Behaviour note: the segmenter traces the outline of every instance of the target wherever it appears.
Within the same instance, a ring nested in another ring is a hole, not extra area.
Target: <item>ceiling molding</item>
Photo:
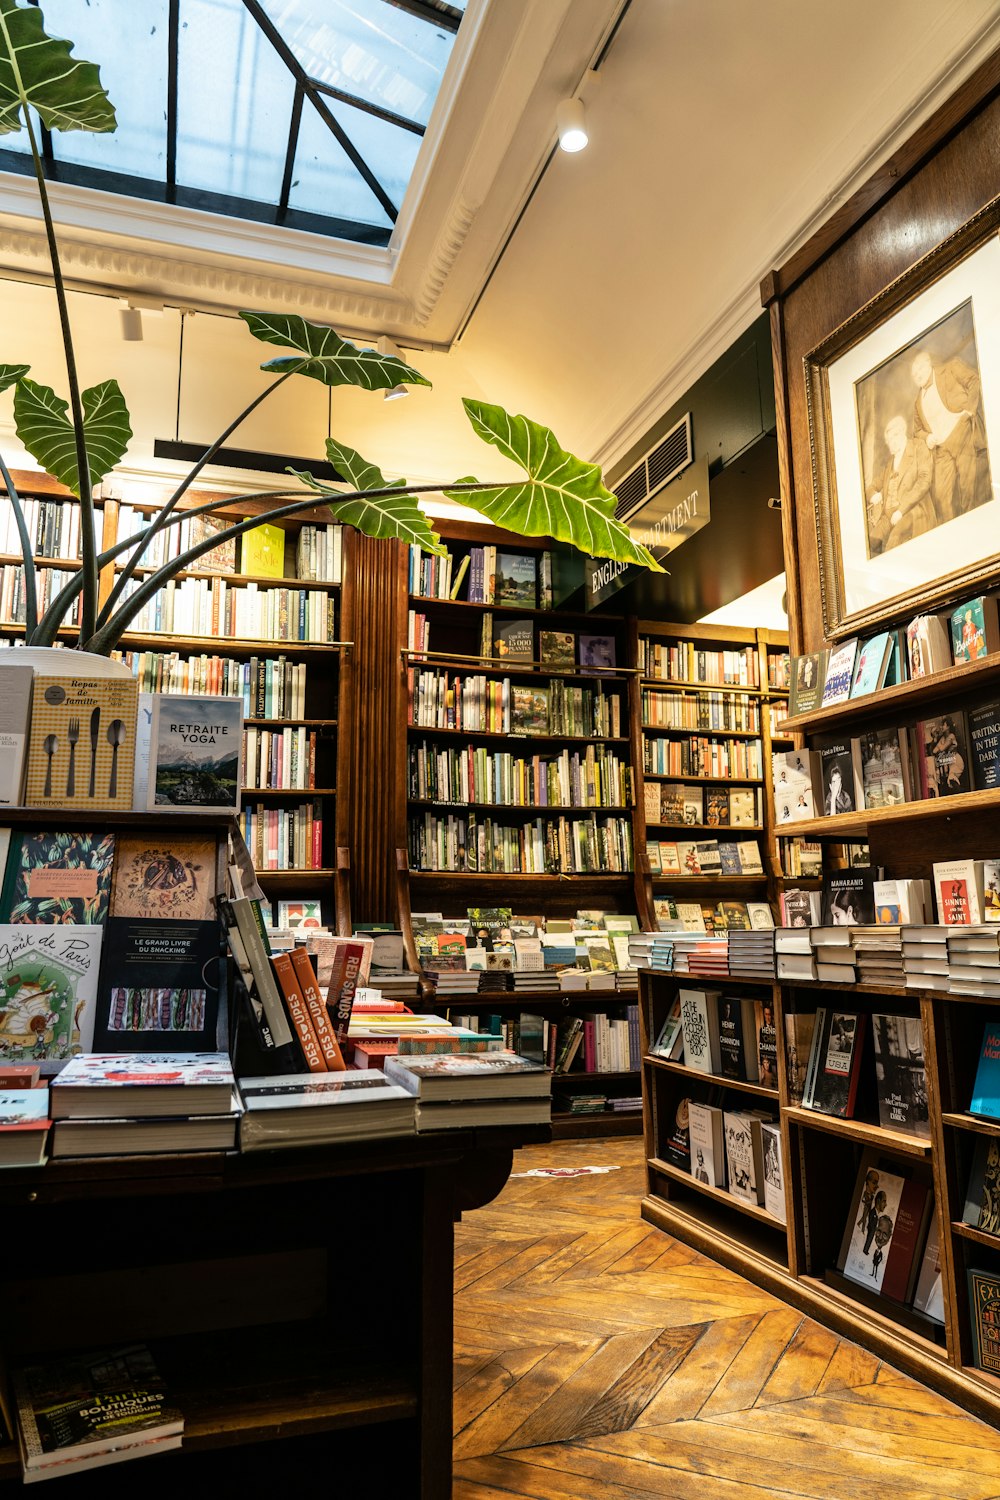
[[[417,323],[423,327],[427,324],[444,289],[456,260],[463,248],[477,213],[477,207],[460,196],[454,205],[448,221],[439,235],[425,269],[422,285],[416,295],[414,311]]]

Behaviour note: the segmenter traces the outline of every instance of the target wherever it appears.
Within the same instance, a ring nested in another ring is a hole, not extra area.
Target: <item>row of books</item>
[[[651,1049],[653,1055],[679,1062],[697,1072],[745,1082],[752,1082],[777,1090],[777,1037],[772,1000],[725,995],[716,991],[682,988],[677,993]]]
[[[681,1097],[676,1105],[673,1126],[665,1144],[666,1161],[688,1173],[695,1182],[726,1192],[741,1201],[764,1207],[778,1222],[785,1223],[784,1179],[780,1129],[773,1114],[765,1109],[747,1109],[744,1100],[717,1084],[704,1089],[704,1098]]]
[[[319,588],[261,587],[257,583],[231,584],[221,577],[209,579],[194,577],[167,582],[132,619],[130,628],[133,632],[217,636],[245,639],[321,643],[336,640],[335,597]],[[143,580],[132,578],[126,586],[123,597],[128,598],[143,586]]]
[[[759,828],[763,820],[763,801],[761,789],[753,787],[705,787],[690,784],[665,782],[644,784],[644,809],[647,823],[682,826],[691,828],[736,827]]]
[[[238,823],[244,840],[253,858],[254,867],[261,871],[306,870],[323,868],[323,824],[322,802],[305,803],[289,808],[250,804],[243,807],[239,814]]]
[[[22,499],[21,506],[33,556],[51,559],[78,560],[81,553],[81,511],[79,502],[72,500]],[[12,502],[5,495],[0,497],[0,553],[21,557],[23,551]],[[103,512],[97,509],[94,514],[95,551],[100,551],[103,532]]]
[[[476,803],[546,807],[626,807],[632,803],[632,774],[629,765],[612,750],[599,744],[578,752],[565,749],[556,755],[525,757],[479,747],[442,748],[424,743],[408,747],[409,797],[466,804]]]
[[[419,727],[449,729],[509,734],[584,737],[621,737],[623,721],[621,695],[617,692],[607,692],[602,688],[569,684],[554,678],[548,684],[512,682],[510,678],[496,679],[473,673],[461,676],[441,670],[412,668],[408,669],[408,722]]]
[[[790,687],[792,671],[791,666],[791,658],[787,652],[768,651],[766,656],[768,679],[768,685],[771,690],[788,691]]]
[[[928,926],[933,930],[935,921],[943,927],[969,928],[1000,923],[1000,860],[957,859],[933,863],[931,880],[909,877],[879,878],[881,872],[870,867],[831,870],[823,876],[822,892],[786,889],[781,900],[782,924],[787,927],[851,927],[867,925],[910,928]]]
[[[456,569],[451,552],[443,557],[424,553],[418,545],[411,545],[409,557],[409,592],[414,595],[438,599],[458,599],[467,574],[466,602],[507,607],[550,609],[554,607],[555,575],[560,559],[550,551],[535,553],[512,553],[492,546],[472,547]]]
[[[248,788],[310,789],[316,786],[316,762],[317,732],[301,726],[293,727],[287,726],[279,730],[271,731],[250,727],[244,733],[243,766],[243,785]]]
[[[409,855],[414,868],[422,870],[481,873],[569,874],[601,871],[622,872],[633,869],[632,822],[624,818],[596,818],[593,813],[573,819],[562,816],[508,826],[489,818],[446,816],[429,813],[409,819]]]
[[[279,579],[286,576],[287,543],[295,534],[278,525],[265,522],[233,538],[228,539],[195,561],[193,571],[217,574],[237,573],[237,547],[240,554],[240,572],[244,575]],[[341,583],[343,530],[341,526],[308,524],[299,529],[294,551],[295,576],[301,580],[336,583]],[[178,524],[160,529],[142,555],[142,569],[159,567],[233,524],[230,520],[209,515],[185,516]],[[123,540],[141,531],[150,517],[126,502],[119,507],[117,538]],[[128,555],[120,554],[119,563]]]
[[[646,738],[643,742],[644,769],[648,774],[674,776],[681,775],[719,779],[730,778],[760,780],[763,775],[763,749],[760,740],[719,740],[704,736],[691,736],[685,739]]]
[[[684,932],[697,934],[736,931],[767,931],[774,928],[774,917],[768,901],[746,901],[730,899],[714,901],[700,900],[683,901],[669,896],[657,896],[654,901],[654,914],[660,931]]]
[[[707,692],[695,695],[661,692],[644,688],[641,697],[643,727],[740,731],[757,733],[760,729],[759,701],[744,694],[725,692]]]
[[[884,687],[912,680],[996,653],[1000,648],[1000,623],[996,596],[978,595],[952,610],[917,616],[908,626],[883,632],[864,642],[855,637],[837,647],[794,658],[790,688],[790,709],[792,716],[873,694]]]
[[[652,873],[665,876],[719,878],[736,875],[764,875],[759,846],[755,840],[722,841],[708,838],[695,841],[690,840],[670,841],[647,841],[646,847]]]
[[[478,1016],[452,1015],[454,1025],[475,1030],[477,1022],[484,1031],[502,1038],[503,1045],[527,1059],[544,1064],[552,1074],[587,1074],[638,1071],[641,1057],[638,1004],[632,1004],[605,1011],[585,1012],[553,1021],[545,1017],[524,1012],[514,1019],[494,1015]]]
[[[237,697],[241,699],[245,718],[303,718],[306,710],[306,664],[293,662],[280,655],[274,658],[253,657],[244,662],[213,655],[184,656],[173,652],[140,651],[114,654],[129,666],[136,678],[141,692]]]
[[[806,1058],[801,1107],[841,1118],[877,1118],[883,1128],[928,1139],[930,1134],[922,1025],[918,1015],[864,1012],[832,1005],[796,1019],[798,1055]],[[811,1030],[808,1048],[805,1041]]]
[[[925,926],[901,928],[901,961],[905,988],[916,990],[930,990],[959,995],[968,995],[1000,1001],[1000,927],[957,927]]]
[[[26,618],[26,601],[25,570],[22,564],[5,564],[0,571],[0,623],[11,625],[24,625]],[[49,606],[66,585],[80,580],[80,570],[69,571],[56,568],[34,569],[37,609],[40,615]],[[80,600],[77,596],[70,612],[65,616],[64,624],[78,624]]]
[[[778,979],[814,981],[851,986],[860,983],[882,988],[902,988],[904,984],[904,960],[901,934],[911,929],[884,924],[876,925],[792,927],[779,929],[775,936],[776,966]]]
[[[724,686],[729,685],[760,688],[759,656],[755,647],[750,646],[728,650],[710,650],[696,642],[683,640],[664,642],[654,637],[639,637],[639,663],[644,677],[666,681]]]

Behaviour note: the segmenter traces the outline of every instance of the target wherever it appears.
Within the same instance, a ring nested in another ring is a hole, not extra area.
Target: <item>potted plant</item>
[[[142,531],[98,552],[93,531],[94,487],[123,458],[132,435],[125,398],[114,378],[81,391],[57,242],[31,109],[49,131],[111,132],[117,127],[114,108],[100,82],[99,65],[72,57],[72,42],[47,36],[40,7],[15,0],[0,0],[0,134],[27,129],[45,228],[67,371],[68,401],[29,377],[30,365],[0,364],[0,392],[12,389],[15,427],[20,441],[41,467],[78,497],[81,508],[81,571],[40,614],[37,608],[33,554],[18,493],[2,455],[0,473],[13,506],[23,552],[26,608],[25,641],[37,670],[65,671],[65,657],[45,667],[46,657],[78,596],[81,606],[76,649],[107,660],[139,610],[168,581],[224,541],[260,523],[258,517],[232,524],[162,565],[138,586],[132,581],[146,549],[159,530],[218,507],[216,501],[179,510],[180,501],[223,444],[256,407],[292,376],[380,391],[402,384],[431,384],[403,360],[345,341],[332,329],[295,316],[240,312],[252,336],[287,351],[261,365],[275,380],[221,432]],[[521,535],[552,536],[591,555],[663,570],[615,517],[615,498],[603,485],[599,468],[564,451],[548,428],[484,402],[466,399],[463,404],[475,432],[522,468],[525,477],[513,484],[465,479],[454,483],[413,485],[390,479],[346,444],[328,438],[325,449],[345,488],[319,481],[307,472],[291,471],[299,485],[242,497],[274,503],[266,516],[271,522],[323,504],[334,518],[374,537],[396,538],[438,553],[446,551],[415,497],[423,492],[442,492]],[[100,569],[127,553],[108,600],[99,607],[98,581]]]

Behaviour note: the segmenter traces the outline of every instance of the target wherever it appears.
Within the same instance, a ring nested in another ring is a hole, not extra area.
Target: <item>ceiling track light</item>
[[[583,150],[589,143],[584,105],[580,97],[571,97],[561,101],[557,107],[556,120],[560,148],[567,153],[575,153]]]
[[[119,312],[121,328],[121,336],[124,341],[133,342],[143,341],[144,334],[141,309],[129,303],[119,305]]]
[[[379,353],[386,357],[390,357],[402,360],[402,353],[396,344],[386,336],[380,336],[377,341],[377,348]],[[404,384],[400,384],[384,391],[383,396],[384,401],[392,401],[408,396],[410,392],[408,386]]]

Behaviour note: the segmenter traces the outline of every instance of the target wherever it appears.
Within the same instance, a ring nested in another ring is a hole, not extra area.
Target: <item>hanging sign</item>
[[[674,480],[640,506],[629,518],[627,525],[634,540],[646,546],[657,561],[665,565],[670,554],[710,522],[710,505],[708,460],[702,457],[696,459]],[[615,594],[635,577],[639,570],[632,564],[592,558],[587,560],[586,575],[587,609],[592,608]]]

